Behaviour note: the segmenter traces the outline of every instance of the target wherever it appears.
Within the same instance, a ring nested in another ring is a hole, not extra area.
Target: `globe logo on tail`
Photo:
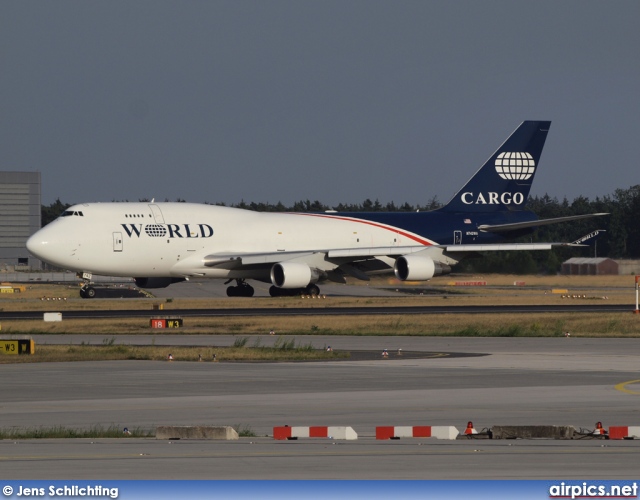
[[[501,152],[495,160],[495,168],[500,177],[506,180],[526,180],[530,178],[535,171],[535,162],[530,154],[526,152]]]

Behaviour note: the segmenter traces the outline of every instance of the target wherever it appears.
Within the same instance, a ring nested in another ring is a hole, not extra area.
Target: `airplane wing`
[[[445,248],[447,245],[433,245],[429,246],[419,245],[411,246],[397,246],[333,249],[323,249],[303,251],[264,253],[213,254],[205,256],[203,260],[205,267],[237,268],[243,266],[253,266],[263,264],[272,264],[292,260],[304,260],[308,257],[320,255],[329,260],[338,260],[351,261],[373,257],[384,256],[394,257],[423,251],[432,248]]]
[[[397,256],[420,252],[433,248],[434,249],[438,248],[448,252],[469,252],[519,250],[548,250],[553,247],[568,246],[587,246],[576,242],[571,243],[557,242],[550,243],[507,243],[485,244],[468,244],[446,245],[417,246],[397,247],[378,247],[358,249],[338,250],[331,250],[327,252],[328,258],[352,257],[352,258],[384,255],[389,256]]]
[[[406,246],[375,247],[352,249],[337,249],[266,253],[228,254],[212,254],[205,257],[203,261],[205,267],[237,270],[250,268],[269,267],[274,264],[291,261],[296,262],[306,262],[311,265],[319,260],[335,264],[327,267],[339,267],[347,273],[360,279],[366,279],[357,269],[362,269],[365,261],[377,260],[383,262],[388,267],[393,267],[393,260],[401,256],[434,251],[441,253],[462,253],[494,251],[548,250],[554,247],[568,246],[575,247],[586,246],[577,242],[571,243],[519,243],[436,245],[426,246],[422,245]]]
[[[430,249],[441,249],[448,252],[469,252],[519,250],[548,250],[554,247],[569,246],[576,247],[587,246],[576,242],[569,243],[559,242],[551,243],[513,243],[479,244],[439,245],[423,246],[425,245],[376,247],[342,249],[322,249],[299,252],[252,253],[242,254],[210,254],[203,259],[205,267],[230,267],[251,266],[263,264],[270,264],[292,260],[303,260],[307,257],[321,255],[329,260],[338,259],[348,261],[384,256],[393,257],[420,252]]]
[[[307,251],[300,251],[260,253],[212,254],[206,256],[200,262],[206,267],[226,270],[238,273],[251,272],[253,279],[268,282],[274,280],[273,269],[279,269],[278,273],[283,276],[299,272],[307,274],[313,272],[327,280],[340,283],[346,283],[345,276],[351,276],[357,279],[368,281],[369,275],[387,272],[393,269],[400,280],[408,279],[427,280],[436,275],[447,274],[451,271],[450,266],[460,261],[466,254],[478,252],[497,251],[547,250],[557,246],[585,246],[575,243],[515,243],[395,246],[334,249],[315,249]],[[197,271],[185,269],[185,276],[200,275]]]
[[[492,225],[482,225],[478,226],[478,230],[486,232],[493,232],[497,233],[502,232],[507,232],[515,230],[559,223],[576,220],[609,215],[608,213],[593,213],[595,214],[590,214],[570,216],[556,218],[522,222],[506,224]]]
[[[265,264],[271,264],[283,261],[301,258],[318,253],[317,251],[305,251],[301,252],[297,251],[295,252],[256,253],[219,254],[214,254],[208,255],[203,259],[205,267],[219,267],[223,268]]]

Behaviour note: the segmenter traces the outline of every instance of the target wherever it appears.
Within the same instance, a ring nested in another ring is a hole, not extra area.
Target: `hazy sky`
[[[582,194],[592,199],[640,183],[640,1],[634,0],[375,1],[325,0],[135,1],[9,1],[0,2],[0,170],[42,171],[42,203],[69,202],[180,198],[195,202],[291,202],[308,199],[329,204],[361,202],[365,199],[423,204],[433,197],[447,201],[524,119],[553,121],[531,194],[573,199]]]

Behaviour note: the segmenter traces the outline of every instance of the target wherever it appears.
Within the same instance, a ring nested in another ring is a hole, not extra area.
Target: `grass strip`
[[[55,439],[78,438],[110,438],[133,437],[154,437],[155,433],[151,431],[138,428],[128,429],[128,433],[125,433],[123,428],[112,425],[108,427],[94,426],[88,429],[75,429],[62,426],[29,428],[20,428],[0,429],[0,439]]]
[[[382,336],[518,336],[545,337],[561,336],[564,331],[587,337],[640,337],[640,318],[633,314],[631,305],[628,312],[599,313],[543,313],[429,314],[419,315],[315,316],[241,317],[207,318],[185,317],[183,328],[158,330],[150,328],[148,319],[82,319],[48,323],[38,320],[29,321],[11,320],[3,321],[0,339],[23,338],[17,336],[79,334],[116,338],[121,335],[150,335],[154,338],[169,334],[204,335],[268,336],[271,329],[278,335],[302,337],[311,335]]]
[[[344,351],[329,351],[316,349],[309,345],[297,346],[294,341],[284,341],[271,347],[257,345],[236,347],[184,347],[134,346],[118,344],[96,345],[81,344],[77,345],[36,345],[35,355],[0,355],[0,364],[32,363],[43,362],[100,361],[109,360],[152,360],[156,361],[227,362],[233,361],[240,362],[264,361],[277,362],[306,361],[328,361],[347,358],[351,355]]]
[[[155,437],[155,431],[138,428],[129,429],[129,428],[112,425],[106,428],[98,425],[87,429],[80,429],[70,428],[62,426],[29,428],[14,428],[4,429],[0,428],[0,439],[16,440],[33,439],[57,439],[80,438],[151,438]],[[256,435],[248,425],[237,424],[233,426],[239,437],[255,437]]]

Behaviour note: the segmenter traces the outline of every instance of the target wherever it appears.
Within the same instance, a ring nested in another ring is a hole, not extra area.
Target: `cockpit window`
[[[60,217],[75,216],[83,216],[83,212],[81,211],[77,211],[65,210],[60,216]]]

